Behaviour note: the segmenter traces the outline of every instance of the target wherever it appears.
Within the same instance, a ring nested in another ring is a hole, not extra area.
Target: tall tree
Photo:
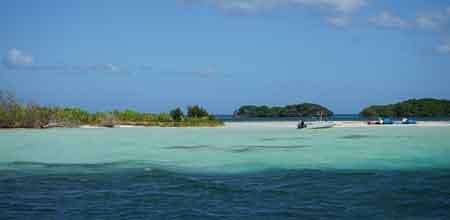
[[[198,105],[193,105],[195,106],[188,106],[188,117],[191,118],[200,118],[207,117],[209,114],[206,110]]]
[[[185,116],[184,115],[183,111],[178,107],[170,111],[170,114],[173,120],[176,121],[183,121]]]

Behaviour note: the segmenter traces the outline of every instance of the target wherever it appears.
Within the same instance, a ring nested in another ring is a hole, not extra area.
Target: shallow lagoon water
[[[410,128],[344,128],[325,130],[310,130],[255,128],[135,128],[109,129],[64,129],[42,130],[14,130],[0,131],[0,160],[1,164],[22,163],[68,164],[106,164],[111,163],[141,166],[149,165],[166,169],[177,170],[181,172],[208,173],[228,173],[257,172],[274,169],[338,169],[371,170],[375,169],[390,170],[411,170],[431,168],[450,168],[450,128],[424,128],[412,127]]]
[[[103,219],[117,218],[142,219],[236,219],[247,218],[251,219],[346,218],[450,218],[450,127],[394,127],[390,128],[343,128],[324,130],[305,130],[270,128],[148,128],[92,129],[10,130],[0,130],[0,217],[11,219],[31,218],[36,219],[84,219],[88,218]]]

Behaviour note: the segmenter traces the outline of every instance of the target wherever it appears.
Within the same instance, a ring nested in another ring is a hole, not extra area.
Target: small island
[[[48,107],[30,103],[24,106],[18,102],[14,95],[0,91],[0,128],[49,128],[60,127],[73,128],[83,126],[114,127],[120,125],[158,127],[215,127],[224,126],[224,122],[216,119],[213,115],[209,114],[207,110],[198,105],[188,106],[186,115],[181,109],[177,107],[170,111],[157,114],[149,113],[143,113],[130,110],[121,111],[117,110],[110,112],[99,112],[93,113],[77,108]]]
[[[326,108],[322,106],[317,104],[308,103],[299,104],[287,105],[283,107],[276,106],[272,107],[267,106],[263,105],[263,106],[248,105],[242,106],[234,112],[234,117],[245,117],[249,118],[258,117],[303,117],[318,116],[322,115],[324,117],[328,117],[333,115],[333,112]]]
[[[450,100],[444,100],[428,98],[422,99],[412,99],[394,104],[382,105],[374,105],[366,108],[361,111],[360,115],[366,117],[430,117],[446,117],[450,116]]]

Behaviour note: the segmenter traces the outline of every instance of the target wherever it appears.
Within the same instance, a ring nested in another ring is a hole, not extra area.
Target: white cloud
[[[45,70],[46,71],[54,71],[75,72],[99,72],[118,73],[123,71],[120,68],[112,64],[104,64],[82,65],[33,65],[33,58],[31,55],[27,55],[18,49],[13,48],[8,50],[2,61],[4,65],[8,68],[14,69],[21,68],[26,68],[32,70],[41,71]]]
[[[440,54],[443,54],[450,55],[450,41],[448,42],[443,43],[435,48],[435,51]]]
[[[382,12],[378,15],[374,17],[370,18],[370,22],[374,24],[382,27],[393,28],[405,28],[409,26],[410,25],[408,21],[405,20],[398,16],[390,14],[389,12],[385,11],[383,12]]]
[[[115,66],[112,64],[104,64],[103,66],[104,70],[108,71],[106,72],[111,72],[115,73],[120,72],[120,68],[116,66]]]
[[[31,55],[27,55],[25,54],[21,51],[15,48],[13,48],[8,50],[6,55],[3,59],[3,63],[6,67],[11,68],[16,68],[27,67],[33,64],[33,58]]]
[[[210,77],[215,74],[217,73],[215,69],[213,67],[209,66],[208,67],[201,69],[195,70],[191,73],[197,76],[206,77]]]
[[[55,70],[56,69],[61,71],[76,72],[98,72],[113,73],[117,73],[122,72],[120,68],[112,64],[94,64],[92,65],[72,65],[56,66]]]
[[[328,17],[327,16],[326,21],[332,25],[336,26],[337,27],[344,27],[349,25],[351,21],[351,18],[348,16],[337,16],[333,17]]]
[[[366,0],[291,0],[292,3],[302,5],[311,6],[324,7],[329,8],[335,10],[339,12],[345,12],[343,13],[353,12],[358,10],[366,4]]]
[[[279,2],[271,0],[264,0],[266,1],[258,0],[246,0],[248,1],[242,0],[229,0],[227,1],[223,0],[219,0],[215,2],[217,3],[216,4],[225,11],[229,13],[248,14],[254,14],[265,10],[272,9],[278,7],[282,5],[282,2]]]
[[[358,10],[365,5],[367,0],[208,0],[179,0],[183,3],[190,4],[195,3],[212,4],[219,7],[225,11],[230,13],[249,14],[254,14],[262,11],[269,10],[277,8],[298,7],[304,6],[302,7],[322,8],[331,10],[336,12],[343,13],[349,13],[354,12]]]
[[[426,30],[438,30],[446,23],[448,19],[446,16],[439,13],[436,13],[432,14],[426,14],[418,15],[416,18],[416,24],[418,28]]]

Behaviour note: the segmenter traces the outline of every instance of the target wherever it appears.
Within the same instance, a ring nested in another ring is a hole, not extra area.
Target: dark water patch
[[[269,137],[267,138],[262,138],[259,140],[264,141],[275,141],[292,140],[307,140],[312,138],[306,137]]]
[[[205,145],[177,145],[173,146],[169,146],[164,148],[167,149],[181,149],[185,150],[198,149],[208,148],[211,146]]]
[[[239,148],[230,150],[230,152],[235,153],[244,153],[254,151],[254,149],[250,148],[246,147],[248,148]]]
[[[309,145],[250,145],[246,147],[258,149],[298,149],[310,147]]]
[[[395,138],[404,139],[402,138],[407,139],[414,138],[414,136],[395,136]]]
[[[102,173],[107,174],[114,171],[121,170],[127,172],[131,169],[136,169],[137,166],[147,171],[154,171],[154,165],[146,161],[130,160],[125,160],[123,161],[112,162],[102,163],[54,163],[32,162],[22,162],[22,161],[6,163],[0,163],[0,173],[15,173],[20,171],[24,173],[21,174],[35,175],[46,174],[53,174],[57,175],[61,173],[71,174],[88,173]],[[0,180],[4,177],[0,175]]]
[[[19,161],[15,161],[17,162],[1,163],[0,162],[0,166],[11,167],[15,167],[34,168],[32,167],[41,168],[51,168],[55,167],[62,168],[72,168],[76,167],[81,168],[102,168],[115,167],[126,164],[133,163],[138,163],[141,161],[119,161],[115,162],[95,163],[53,163],[37,162]]]
[[[353,134],[349,135],[343,136],[340,138],[345,139],[362,139],[377,138],[377,136],[371,135],[366,135],[356,134]]]
[[[145,172],[142,168],[124,170],[116,168],[107,174],[102,173],[56,174],[38,174],[31,176],[20,170],[14,174],[8,173],[9,178],[0,180],[0,219],[245,219],[359,219],[363,218],[374,219],[450,219],[450,197],[450,170],[392,171],[286,170],[272,170],[263,172],[228,175],[210,175],[176,172],[156,168],[150,172]],[[0,176],[6,174],[0,170]]]
[[[259,140],[264,141],[276,141],[282,139],[280,138],[273,137],[271,138],[262,138]]]
[[[236,153],[250,152],[260,150],[294,150],[306,148],[311,147],[310,145],[248,145],[246,146],[236,146],[232,148],[231,152]]]

